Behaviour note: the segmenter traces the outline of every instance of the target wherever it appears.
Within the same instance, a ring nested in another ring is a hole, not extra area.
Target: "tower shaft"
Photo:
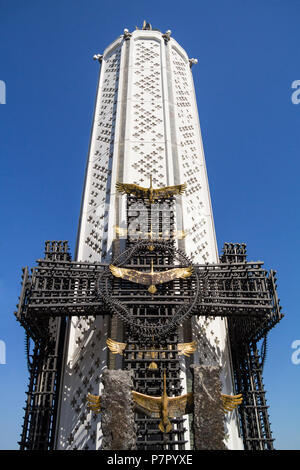
[[[128,205],[125,197],[116,191],[116,183],[120,182],[149,187],[151,177],[153,187],[158,188],[186,183],[187,187],[184,196],[176,196],[173,207],[174,231],[185,231],[186,237],[176,240],[175,244],[196,263],[218,263],[218,254],[206,168],[190,61],[184,49],[168,34],[164,35],[157,30],[137,30],[132,33],[125,33],[104,50],[99,79],[82,202],[75,260],[93,262],[102,261],[111,262],[113,257],[128,246],[127,234],[120,236],[120,229],[128,230]],[[56,449],[101,449],[101,425],[85,408],[85,397],[88,392],[101,394],[101,374],[106,367],[121,367],[120,360],[109,356],[106,343],[107,337],[124,335],[124,329],[115,318],[87,316],[78,318],[74,317],[69,322],[64,355],[64,374],[61,381],[60,399],[56,435]],[[208,364],[219,364],[222,368],[223,393],[232,394],[234,390],[228,341],[226,320],[219,318],[210,320],[199,317],[178,330],[176,340],[184,340],[187,334],[199,344],[192,361]],[[231,448],[242,448],[237,422],[234,415],[226,421],[227,445]],[[189,362],[179,359],[181,387],[186,393],[191,377],[188,368]],[[186,449],[190,448],[190,429],[186,419],[185,431]],[[170,230],[170,220],[164,216],[159,230]]]

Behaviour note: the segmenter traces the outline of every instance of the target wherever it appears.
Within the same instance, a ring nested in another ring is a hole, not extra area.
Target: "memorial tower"
[[[44,262],[40,261],[35,278],[24,271],[23,286],[17,316],[36,345],[30,365],[31,379],[20,448],[99,449],[103,448],[103,434],[101,418],[86,408],[87,395],[101,396],[103,392],[102,376],[106,369],[132,371],[133,389],[142,394],[160,396],[165,386],[169,397],[191,393],[193,385],[193,365],[219,367],[221,388],[223,396],[243,393],[245,407],[227,414],[224,419],[224,444],[228,449],[273,448],[261,377],[262,362],[257,345],[281,317],[275,290],[274,274],[263,270],[260,263],[247,263],[245,244],[226,244],[222,256],[218,254],[212,209],[191,67],[198,61],[190,58],[168,31],[163,33],[144,21],[143,27],[130,32],[126,30],[100,54],[93,57],[101,64],[86,170],[75,257],[72,262],[64,242],[47,242]],[[138,449],[194,449],[193,419],[189,413],[171,417],[172,429],[167,433],[158,428],[159,420],[140,413],[135,413],[136,445]],[[52,283],[44,299],[43,288],[36,291],[28,286],[44,275],[52,265]],[[47,408],[51,411],[47,421],[38,421],[32,410],[47,406],[36,401],[36,396],[46,397],[48,392]],[[48,323],[37,328],[37,313],[42,311]],[[49,336],[39,333],[44,329],[53,333],[52,350],[49,354]],[[39,291],[37,306],[29,297]],[[53,374],[45,379],[48,370]]]

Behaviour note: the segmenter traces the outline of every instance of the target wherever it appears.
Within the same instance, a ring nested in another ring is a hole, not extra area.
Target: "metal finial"
[[[98,60],[99,62],[100,63],[101,63],[103,59],[103,55],[99,54],[95,54],[93,57],[94,60]]]
[[[172,33],[171,30],[167,30],[165,34],[162,35],[162,36],[166,42],[170,40],[171,34]]]
[[[128,29],[126,29],[125,27],[123,36],[125,40],[129,39],[131,36],[131,34]]]
[[[152,30],[152,25],[144,20],[142,28],[142,30]]]
[[[193,65],[198,63],[198,59],[192,58],[190,59],[189,60],[190,67],[194,66]]]

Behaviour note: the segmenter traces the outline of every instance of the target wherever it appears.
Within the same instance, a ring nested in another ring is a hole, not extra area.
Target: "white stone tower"
[[[178,229],[184,229],[188,235],[183,239],[175,241],[195,263],[218,263],[218,253],[200,128],[191,67],[195,60],[190,58],[168,31],[164,34],[145,23],[143,28],[131,32],[127,30],[105,49],[103,55],[93,57],[101,62],[101,67],[86,172],[77,244],[76,261],[111,261],[116,226],[123,227],[126,220],[125,197],[116,192],[116,181],[148,186],[151,175],[154,188],[186,183],[187,187],[184,195],[176,199],[176,221]],[[56,436],[56,449],[101,449],[101,421],[85,409],[85,398],[87,393],[101,393],[101,372],[108,367],[106,340],[109,334],[109,321],[106,317],[88,317],[82,318],[72,317],[65,345],[64,374],[61,387]],[[212,358],[205,354],[204,340],[215,353],[214,358],[222,367],[223,393],[230,394],[234,393],[226,320],[219,318],[210,320],[200,319],[194,321],[193,337],[198,343],[198,348],[192,359],[196,363],[209,364]],[[226,420],[227,445],[229,449],[242,449],[236,415],[232,414]],[[184,380],[186,373],[183,360],[181,373]],[[186,438],[189,442],[189,427],[187,422]]]

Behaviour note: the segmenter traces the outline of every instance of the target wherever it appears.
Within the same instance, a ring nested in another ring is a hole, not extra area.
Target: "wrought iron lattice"
[[[183,389],[181,385],[181,380],[177,345],[178,343],[178,338],[176,334],[168,336],[165,341],[158,344],[150,341],[142,344],[140,339],[127,330],[126,335],[128,339],[126,350],[124,352],[124,369],[131,370],[134,372],[134,389],[141,393],[153,396],[161,396],[163,391],[162,384],[162,379],[163,371],[166,371],[167,389],[168,396],[177,396],[182,394]],[[165,436],[158,428],[160,419],[149,417],[137,412],[136,416],[137,432],[137,449],[154,450],[160,449],[169,450],[184,450],[186,441],[184,438],[184,432],[186,431],[184,418],[177,418],[171,419],[172,425],[172,431]]]
[[[30,377],[27,395],[27,400],[20,443],[20,450],[49,450],[53,449],[57,407],[61,370],[64,337],[65,331],[65,318],[55,318],[48,321],[48,339],[43,338],[35,344],[30,367]]]
[[[162,334],[159,342],[157,333],[163,333],[166,322],[173,318],[176,312],[174,303],[170,305],[167,300],[174,292],[174,285],[163,286],[158,287],[160,293],[150,296],[144,286],[134,285],[127,281],[121,281],[114,279],[112,290],[114,296],[118,293],[118,300],[126,304],[132,322],[127,322],[124,335],[127,345],[124,352],[123,367],[134,372],[134,389],[141,393],[153,396],[161,396],[163,391],[162,384],[163,371],[166,372],[167,390],[168,396],[179,396],[182,392],[180,370],[177,346],[178,342],[177,328],[170,334]],[[141,270],[149,270],[152,261],[155,271],[173,265],[175,261],[174,245],[171,241],[174,231],[173,198],[152,204],[139,201],[135,197],[127,196],[127,209],[128,235],[126,243],[127,250],[112,262],[118,265],[126,263],[126,266]],[[145,450],[184,450],[186,441],[184,434],[186,430],[184,418],[172,418],[172,431],[165,435],[159,430],[158,426],[160,419],[149,417],[137,412],[135,418],[137,429],[137,448]],[[161,244],[162,239],[170,241]],[[157,305],[163,297],[162,305]],[[136,325],[140,325],[137,334]],[[143,325],[148,327],[143,332]],[[132,304],[132,296],[136,300]],[[150,324],[154,327],[152,331]]]
[[[245,450],[272,450],[274,438],[272,436],[266,399],[262,375],[262,362],[258,352],[256,342],[252,342],[248,345],[234,344],[232,348],[232,354],[236,387],[243,396],[243,402],[239,410],[240,425],[244,443]]]
[[[156,313],[153,317],[154,325],[161,324],[164,330],[166,318],[175,318],[179,300],[188,311],[191,300],[195,300],[195,282],[198,277],[200,294],[188,314],[214,317],[227,316],[237,391],[248,395],[241,416],[241,427],[246,448],[272,448],[272,443],[261,377],[261,363],[257,357],[256,345],[283,317],[276,292],[276,279],[274,271],[266,272],[262,262],[247,262],[244,244],[226,244],[220,263],[207,265],[193,265],[196,276],[190,279],[175,280],[170,283],[158,286],[160,295],[152,298],[145,288],[136,284],[129,287],[127,281],[112,278],[107,263],[71,262],[67,242],[46,242],[45,258],[39,260],[33,269],[24,268],[22,288],[16,316],[35,345],[32,361],[27,403],[20,445],[22,449],[53,448],[53,432],[56,413],[58,388],[60,374],[65,321],[69,316],[111,315],[109,300],[99,294],[106,282],[111,301],[125,305],[135,325],[146,316],[148,323],[151,317],[151,309],[155,303]],[[153,383],[153,395],[161,393],[161,371],[166,367],[169,393],[179,394],[181,390],[178,357],[174,349],[178,339],[178,321],[174,327],[160,336],[159,343],[165,344],[165,351],[157,351],[158,372],[146,368],[150,360],[143,354],[129,363],[129,356],[125,355],[124,366],[139,370],[141,375],[136,375],[136,390],[146,390],[146,383]],[[154,269],[163,271],[175,267],[179,260],[186,265],[187,259],[184,253],[175,250],[172,241],[153,241],[154,250],[149,250],[149,239],[128,243],[126,251],[117,256],[121,265],[148,271],[152,259]],[[184,448],[184,420],[174,420],[174,434],[161,444],[162,435],[158,437],[157,423],[140,416],[138,420],[140,432],[140,445],[149,448],[162,445],[167,449]],[[125,323],[129,351],[135,347],[135,354],[141,354],[147,344],[151,347],[151,328],[147,330],[142,342],[137,343],[141,338],[129,322]],[[55,334],[49,335],[49,325],[60,325]],[[251,381],[255,384],[255,392],[248,386]],[[167,353],[172,346],[172,354]]]
[[[251,335],[250,331],[254,329],[253,323],[255,319],[247,317],[248,318],[228,318],[228,325],[236,390],[243,394],[243,403],[240,405],[238,414],[245,450],[272,450],[274,440],[272,436],[268,412],[262,375],[263,364],[265,358],[261,359],[257,347],[257,342],[262,338],[264,339],[263,346],[265,343],[267,334],[271,327],[270,317],[266,319],[266,323],[262,325],[259,333],[255,335]],[[221,258],[221,262],[228,263],[246,262],[246,244],[225,244]],[[274,271],[271,271],[269,276],[259,280],[255,278],[253,287],[257,288],[256,282],[262,282],[269,286],[274,293],[274,315],[277,316],[280,309],[276,292],[276,280]],[[241,339],[249,336],[246,342]]]

